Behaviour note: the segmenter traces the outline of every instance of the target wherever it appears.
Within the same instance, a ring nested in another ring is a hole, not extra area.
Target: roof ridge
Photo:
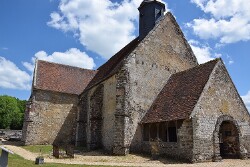
[[[41,62],[49,64],[63,66],[67,67],[80,69],[84,70],[93,71],[99,71],[97,70],[93,70],[80,67],[70,65],[64,64],[53,62],[42,60],[37,59],[37,62]]]

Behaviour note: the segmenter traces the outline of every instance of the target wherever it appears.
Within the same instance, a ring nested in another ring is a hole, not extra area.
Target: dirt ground
[[[151,160],[150,157],[138,155],[131,154],[127,156],[114,156],[106,155],[101,152],[95,152],[85,152],[76,154],[74,159],[57,159],[50,155],[46,155],[45,158],[45,163],[55,163],[74,164],[97,165],[121,166],[132,166],[155,167],[162,167],[160,166],[167,167],[250,167],[250,159],[246,160],[234,159],[226,159],[221,162],[211,162],[191,164],[185,163],[180,162],[165,158],[161,158],[158,160]],[[4,145],[5,147],[24,158],[28,160],[30,160],[34,161],[38,154],[32,153],[18,146],[12,145]]]

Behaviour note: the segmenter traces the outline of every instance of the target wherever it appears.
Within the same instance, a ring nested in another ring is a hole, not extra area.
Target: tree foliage
[[[7,128],[14,129],[22,129],[23,122],[24,116],[26,100],[20,100],[17,98],[9,96],[3,95],[4,96],[0,96],[0,129],[9,129]]]

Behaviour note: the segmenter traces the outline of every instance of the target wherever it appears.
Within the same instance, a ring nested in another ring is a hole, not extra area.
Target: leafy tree
[[[26,102],[28,101],[24,100],[20,100],[17,98],[18,107],[20,111],[25,111],[26,106]]]
[[[0,129],[4,129],[8,128],[15,129],[22,129],[23,119],[24,116],[25,106],[26,101],[24,100],[20,100],[16,98],[9,96],[3,95],[5,96],[0,96]]]

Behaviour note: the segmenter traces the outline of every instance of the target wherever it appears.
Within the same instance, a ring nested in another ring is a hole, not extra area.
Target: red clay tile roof
[[[82,68],[74,67],[66,65],[59,64],[38,60],[36,70],[36,80],[34,86],[35,89],[47,90],[59,92],[79,95],[86,87],[92,78],[93,78],[97,71],[84,69]]]
[[[140,41],[138,37],[137,37],[128,44],[118,52],[112,57],[104,64],[100,67],[99,66],[98,71],[94,78],[91,81],[85,90],[89,89],[99,83],[106,79],[115,74],[120,67],[122,63],[121,63],[124,58],[130,54],[136,47],[139,43]]]
[[[147,123],[160,122],[174,120],[185,119],[189,117],[195,106],[209,78],[211,73],[219,59],[214,60],[206,63],[184,71],[177,73],[172,75],[167,83],[161,91],[153,103],[151,107],[142,120],[141,123]]]

